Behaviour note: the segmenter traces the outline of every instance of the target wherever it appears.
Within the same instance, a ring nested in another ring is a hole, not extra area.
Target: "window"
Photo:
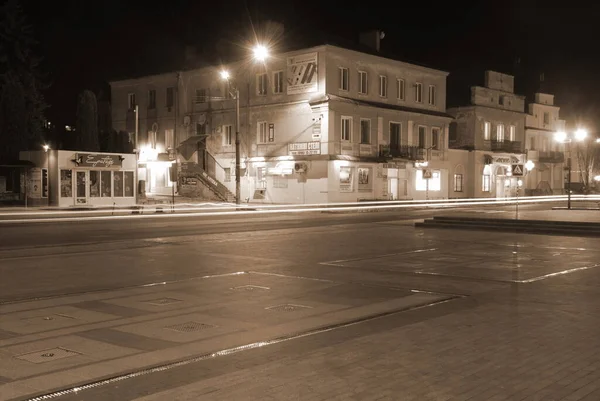
[[[516,127],[513,125],[512,124],[509,128],[509,141],[514,142],[516,139]]]
[[[463,192],[463,174],[454,174],[454,192]]]
[[[359,93],[363,94],[367,94],[368,92],[368,77],[367,72],[363,71],[359,71]]]
[[[196,89],[196,103],[204,103],[207,101],[206,90],[207,89]]]
[[[487,174],[484,174],[482,177],[482,191],[485,192],[490,192],[491,184],[491,176]]]
[[[423,93],[422,94],[423,88],[423,87],[422,83],[418,83],[418,81],[415,85],[415,101],[419,103],[422,103],[422,99]]]
[[[268,141],[268,127],[267,122],[263,121],[259,121],[257,124],[257,143],[262,144],[267,143]]]
[[[268,74],[265,73],[257,75],[257,94],[260,95],[266,95],[267,93],[267,75]]]
[[[379,95],[382,97],[387,97],[387,77],[385,76],[380,76],[379,79]]]
[[[165,148],[168,149],[174,149],[174,130],[172,129],[168,129],[166,130],[165,131]]]
[[[395,150],[399,150],[401,145],[401,124],[399,123],[390,122],[390,149]]]
[[[70,198],[73,196],[72,191],[72,170],[61,170],[60,173],[60,183],[61,189],[60,191],[61,197],[65,197]]]
[[[223,145],[228,146],[232,145],[233,141],[232,125],[224,125],[222,129],[223,133]]]
[[[103,171],[100,173],[101,187],[100,189],[101,193],[101,197],[111,197],[112,195],[111,175],[111,171]]]
[[[113,174],[114,196],[115,197],[123,197],[124,193],[123,172],[121,171],[114,171]]]
[[[436,104],[436,87],[433,85],[429,85],[428,100],[429,105],[431,105],[435,106]]]
[[[419,168],[416,172],[416,191],[441,191],[441,175],[439,170],[435,170],[431,171],[431,178],[427,179],[423,179],[423,170]]]
[[[348,91],[349,89],[349,69],[344,67],[340,67],[340,78],[339,89],[341,90]]]
[[[196,135],[205,135],[206,133],[206,124],[204,124],[196,123]]]
[[[344,117],[344,115],[341,119],[341,140],[344,141],[351,141],[352,135],[352,117]]]
[[[483,134],[484,140],[488,141],[490,140],[491,132],[491,123],[486,121],[485,123],[484,121],[484,127]]]
[[[357,170],[358,180],[358,191],[370,191],[373,189],[372,168],[363,168],[359,167]]]
[[[426,127],[422,126],[419,126],[418,129],[418,147],[421,149],[425,149],[426,147]]]
[[[148,93],[148,109],[155,109],[156,107],[156,90],[149,90]]]
[[[405,100],[405,80],[403,79],[397,79],[397,99],[400,100]]]
[[[174,89],[173,87],[169,87],[166,91],[166,107],[170,108],[173,107],[174,103]]]
[[[503,124],[499,124],[497,125],[496,136],[496,141],[499,142],[504,142],[505,138],[504,131],[504,126]]]
[[[90,198],[91,197],[99,197],[100,195],[100,171],[95,171],[91,170],[93,171],[89,171],[89,180],[88,184],[89,188],[88,189]]]
[[[451,122],[449,125],[449,141],[456,141],[458,138],[458,124],[455,122]]]
[[[231,168],[224,168],[224,172],[225,176],[224,178],[224,182],[231,182]]]
[[[431,131],[431,136],[432,140],[431,145],[432,149],[436,150],[440,150],[441,148],[441,142],[440,129],[438,128],[432,128]]]
[[[371,120],[369,119],[361,119],[360,122],[360,136],[361,144],[370,144],[371,142]]]
[[[284,93],[283,92],[283,71],[278,71],[273,73],[273,93],[278,94]]]
[[[504,96],[501,95],[498,97],[498,101],[499,105],[504,105]]]
[[[135,109],[136,105],[136,98],[135,93],[129,93],[128,96],[128,109],[131,110]]]
[[[124,174],[124,196],[127,197],[133,197],[134,195],[134,172],[132,171],[125,171]]]
[[[536,144],[535,137],[531,137],[530,140],[530,150],[536,150]]]
[[[545,125],[549,125],[550,121],[550,117],[548,112],[544,112],[543,117],[543,124]]]

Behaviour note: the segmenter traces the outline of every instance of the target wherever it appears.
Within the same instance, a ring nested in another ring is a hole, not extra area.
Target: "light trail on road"
[[[262,207],[251,206],[253,210],[237,209],[222,212],[222,207],[216,209],[221,211],[205,211],[210,209],[204,209],[200,212],[196,209],[179,209],[170,213],[138,214],[98,216],[56,217],[0,220],[0,224],[31,223],[95,221],[152,218],[150,219],[164,218],[232,216],[244,216],[274,214],[308,213],[315,212],[355,212],[363,210],[383,210],[428,208],[432,209],[439,208],[447,208],[484,205],[507,205],[557,202],[567,198],[562,195],[554,196],[515,198],[494,199],[486,198],[480,198],[464,200],[406,201],[397,201],[359,202],[355,203],[302,205],[293,206],[287,205],[266,205]],[[582,196],[577,200],[600,201],[600,196]],[[73,212],[53,212],[52,216],[57,215]],[[26,216],[34,216],[39,215],[34,212]],[[111,211],[106,210],[97,212],[107,213]],[[15,215],[8,212],[7,216]],[[343,206],[330,206],[332,205],[345,205]]]

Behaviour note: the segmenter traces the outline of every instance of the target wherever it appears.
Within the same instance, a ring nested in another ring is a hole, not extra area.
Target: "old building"
[[[535,163],[535,168],[530,172],[525,180],[526,193],[530,195],[543,195],[562,194],[564,190],[564,144],[557,142],[554,137],[556,132],[565,130],[565,121],[559,118],[559,107],[554,104],[554,95],[536,92],[534,102],[530,103],[526,118],[525,137],[525,144],[528,159]]]
[[[526,115],[524,111],[525,97],[514,93],[514,76],[492,71],[485,71],[485,86],[472,86],[471,91],[471,100],[470,105],[447,109],[448,113],[456,117],[450,128],[449,143],[451,148],[467,151],[466,155],[458,156],[453,176],[454,184],[449,194],[451,198],[463,196],[474,198],[515,196],[519,179],[511,174],[512,164],[524,164],[526,158],[524,153],[525,121]]]
[[[138,138],[140,178],[146,177],[145,188],[149,194],[171,194],[170,165],[177,164],[179,173],[178,194],[231,201],[235,190],[235,89],[239,90],[242,173],[241,180],[242,200],[275,203],[310,203],[354,201],[370,199],[443,198],[448,197],[448,129],[451,118],[446,112],[446,72],[390,59],[378,53],[380,33],[375,31],[360,36],[367,51],[359,51],[332,45],[325,45],[270,55],[262,63],[250,58],[230,64],[111,82],[112,94],[113,126],[118,130],[126,130]],[[220,78],[225,69],[229,75],[229,82]],[[140,112],[136,123],[135,106]]]

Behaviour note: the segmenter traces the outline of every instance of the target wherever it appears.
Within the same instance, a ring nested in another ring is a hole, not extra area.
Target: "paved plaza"
[[[0,400],[25,400],[52,393],[60,400],[600,400],[600,341],[599,337],[600,253],[596,238],[569,237],[413,228],[414,218],[391,215],[369,223],[362,217],[320,219],[320,224],[281,222],[279,226],[240,232],[222,232],[198,221],[196,235],[183,226],[181,235],[127,239],[116,237],[96,243],[70,241],[70,245],[28,248],[0,247]],[[114,232],[105,227],[99,233]]]

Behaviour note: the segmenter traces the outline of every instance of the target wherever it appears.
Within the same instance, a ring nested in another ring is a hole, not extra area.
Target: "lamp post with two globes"
[[[571,153],[572,149],[571,145],[573,141],[581,142],[587,138],[588,134],[586,130],[582,129],[578,129],[573,133],[569,133],[562,131],[556,132],[554,138],[556,142],[568,144],[568,151],[567,166],[566,168],[568,172],[567,183],[567,209],[571,210],[571,178],[572,172]]]
[[[236,103],[235,108],[236,119],[235,128],[235,197],[237,206],[241,203],[241,166],[240,143],[240,94],[237,86],[231,87],[230,73],[226,70],[222,70],[220,74],[222,79],[228,82],[230,93],[234,98]],[[256,45],[253,49],[253,56],[256,61],[264,62],[269,55],[268,49],[262,45]]]

